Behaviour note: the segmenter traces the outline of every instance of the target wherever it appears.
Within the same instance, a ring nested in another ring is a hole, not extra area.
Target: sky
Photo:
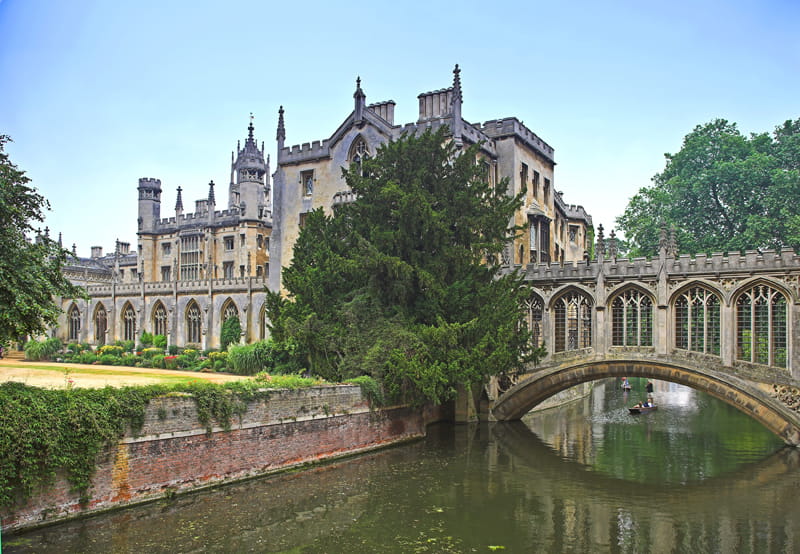
[[[454,64],[462,69],[463,117],[472,123],[515,116],[556,150],[554,185],[568,204],[581,204],[608,233],[632,196],[665,167],[664,153],[676,153],[692,128],[720,117],[736,123],[743,133],[768,132],[786,120],[800,118],[800,4],[797,0],[547,1],[444,2],[440,1],[365,2],[305,0],[301,2],[170,0],[0,0],[0,133],[12,136],[6,152],[52,205],[43,224],[69,248],[75,243],[78,256],[89,256],[91,245],[112,251],[116,239],[136,245],[138,178],[151,177],[162,180],[162,217],[172,215],[178,185],[188,212],[196,199],[207,197],[209,180],[216,181],[218,198],[230,180],[230,158],[253,113],[256,139],[265,143],[275,168],[277,111],[284,105],[287,145],[327,139],[352,110],[356,78],[360,76],[368,103],[394,99],[396,124],[416,121],[419,93],[451,86]]]

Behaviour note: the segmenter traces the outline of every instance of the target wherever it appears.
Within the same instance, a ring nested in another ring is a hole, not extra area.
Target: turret
[[[238,197],[238,206],[244,219],[260,219],[266,202],[265,197],[267,166],[264,156],[263,149],[259,149],[254,137],[253,117],[251,113],[251,119],[248,129],[248,135],[243,148],[237,148],[237,157],[233,164],[235,182],[231,184],[230,198]]]
[[[160,179],[146,178],[140,178],[138,189],[139,194],[138,207],[138,229],[139,233],[148,233],[155,232],[156,227],[160,220],[160,206],[161,184]]]

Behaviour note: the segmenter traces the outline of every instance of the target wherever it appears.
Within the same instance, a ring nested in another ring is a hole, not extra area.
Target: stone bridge
[[[546,344],[548,353],[541,363],[521,374],[493,380],[486,389],[491,415],[498,420],[518,419],[536,405],[559,392],[580,383],[611,377],[647,377],[684,384],[719,398],[755,418],[789,444],[800,445],[800,256],[790,249],[723,255],[672,256],[664,245],[656,259],[619,260],[601,255],[598,260],[569,265],[543,264],[519,267],[531,289],[525,308],[527,321],[536,345]]]

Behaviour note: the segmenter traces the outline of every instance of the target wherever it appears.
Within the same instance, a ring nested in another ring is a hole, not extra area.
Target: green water
[[[800,552],[800,451],[786,447],[754,422],[713,398],[677,385],[656,382],[658,412],[631,417],[625,408],[641,399],[639,392],[624,394],[611,383],[596,386],[592,396],[558,409],[527,416],[522,423],[460,426],[434,425],[425,440],[302,472],[256,480],[4,538],[2,552],[294,552],[298,553],[455,552]]]

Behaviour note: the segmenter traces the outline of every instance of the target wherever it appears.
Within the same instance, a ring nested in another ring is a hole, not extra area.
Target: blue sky
[[[632,195],[664,167],[664,153],[679,151],[683,137],[696,125],[720,117],[736,122],[744,133],[770,131],[785,120],[800,118],[800,2],[793,0],[669,1],[473,2],[378,2],[278,2],[0,0],[0,132],[15,140],[6,150],[52,204],[46,220],[54,235],[62,231],[65,246],[77,245],[78,255],[88,256],[92,244],[111,249],[116,238],[136,244],[137,178],[156,177],[162,179],[162,215],[171,215],[177,186],[182,186],[187,207],[206,195],[208,180],[227,186],[231,152],[245,135],[250,112],[255,116],[256,136],[275,160],[275,132],[278,106],[286,108],[287,145],[328,138],[352,109],[356,76],[361,76],[368,103],[394,99],[398,124],[416,120],[418,93],[450,86],[454,63],[462,67],[463,116],[474,123],[514,115],[556,149],[555,186],[569,203],[582,204],[608,232]]]

